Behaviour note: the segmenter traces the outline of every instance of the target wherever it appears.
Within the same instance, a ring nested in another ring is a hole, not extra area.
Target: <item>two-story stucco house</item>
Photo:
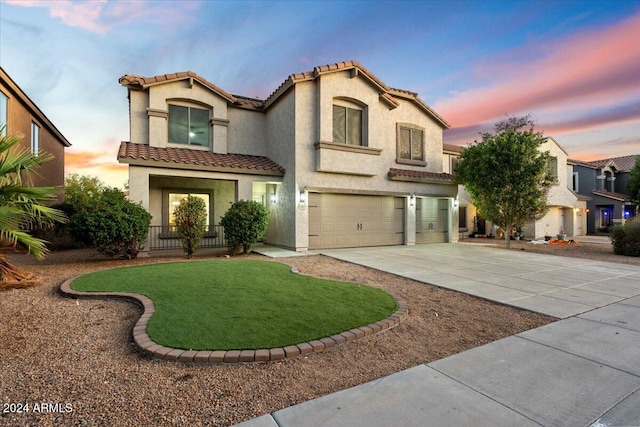
[[[615,224],[624,222],[636,214],[627,189],[629,173],[634,166],[637,155],[624,156],[587,162],[573,160],[569,161],[573,168],[572,184],[573,191],[588,198],[588,216],[587,229],[588,233],[608,232],[608,227]]]
[[[547,197],[547,203],[549,210],[543,218],[531,221],[523,227],[525,237],[532,239],[548,236],[554,237],[562,231],[569,237],[585,235],[587,231],[586,227],[587,203],[588,198],[577,194],[572,190],[574,173],[573,168],[574,163],[569,161],[567,152],[551,137],[547,137],[545,141],[540,147],[541,152],[550,152],[549,171],[555,181],[550,188]],[[463,234],[496,235],[497,231],[491,224],[484,220],[473,205],[469,193],[460,185],[459,192],[459,229]],[[453,175],[455,166],[458,160],[461,147],[445,143],[443,154],[443,170]]]
[[[242,199],[263,202],[271,214],[264,242],[295,250],[383,245],[409,245],[417,243],[456,241],[458,236],[456,197],[458,188],[451,175],[443,172],[443,152],[442,135],[448,124],[413,92],[391,88],[357,62],[350,61],[316,67],[311,71],[291,75],[265,100],[230,94],[192,71],[151,77],[125,75],[118,81],[128,89],[130,109],[130,141],[121,143],[118,160],[129,165],[130,198],[143,204],[153,216],[152,225],[157,228],[171,226],[173,206],[189,193],[202,197],[208,206],[209,224],[215,226],[233,201]],[[155,247],[153,234],[150,238],[151,250]]]
[[[22,135],[22,140],[18,146],[22,149],[29,150],[34,153],[45,152],[53,155],[53,159],[39,166],[36,174],[30,175],[31,184],[35,186],[54,186],[62,189],[64,185],[64,149],[71,145],[68,141],[42,111],[0,66],[0,126],[4,126],[4,135]]]

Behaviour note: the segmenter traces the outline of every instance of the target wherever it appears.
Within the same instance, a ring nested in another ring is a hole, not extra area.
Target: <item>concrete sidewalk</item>
[[[327,255],[430,283],[564,318],[560,321],[370,382],[248,421],[241,426],[413,426],[436,425],[479,426],[640,426],[640,267],[519,252],[458,244],[409,246],[325,251]]]

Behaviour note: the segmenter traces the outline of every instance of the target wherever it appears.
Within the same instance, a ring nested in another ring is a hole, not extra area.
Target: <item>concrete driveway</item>
[[[473,244],[440,244],[323,250],[318,252],[334,258],[369,267],[427,283],[560,318],[565,318],[590,311],[640,294],[640,267],[620,264],[505,250]]]
[[[259,417],[242,424],[246,427],[327,426],[364,426],[369,427],[442,425],[507,427],[516,426],[590,427],[640,426],[640,267],[504,250],[465,244],[434,244],[409,247],[386,247],[321,251],[326,255],[451,289],[562,318],[562,320],[500,340],[427,364],[417,366],[386,377]]]

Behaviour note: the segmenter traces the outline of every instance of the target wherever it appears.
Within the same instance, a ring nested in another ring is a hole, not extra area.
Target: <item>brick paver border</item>
[[[147,324],[155,310],[154,301],[143,295],[134,293],[112,292],[82,292],[71,289],[71,283],[80,276],[76,276],[67,280],[60,286],[60,290],[63,295],[73,298],[102,299],[117,299],[130,301],[136,303],[143,309],[143,313],[133,328],[133,339],[136,346],[142,353],[157,359],[197,364],[226,364],[249,363],[262,363],[293,358],[324,350],[388,330],[400,324],[408,315],[408,306],[406,301],[392,294],[398,306],[395,312],[383,320],[321,339],[284,347],[254,350],[202,351],[198,351],[166,347],[156,343],[146,333]],[[299,273],[296,269],[292,268],[293,273]]]

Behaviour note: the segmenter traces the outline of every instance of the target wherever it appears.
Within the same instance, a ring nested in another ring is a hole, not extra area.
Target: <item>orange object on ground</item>
[[[578,242],[574,240],[562,241],[564,240],[550,240],[548,243],[551,245],[564,245],[577,244]]]

